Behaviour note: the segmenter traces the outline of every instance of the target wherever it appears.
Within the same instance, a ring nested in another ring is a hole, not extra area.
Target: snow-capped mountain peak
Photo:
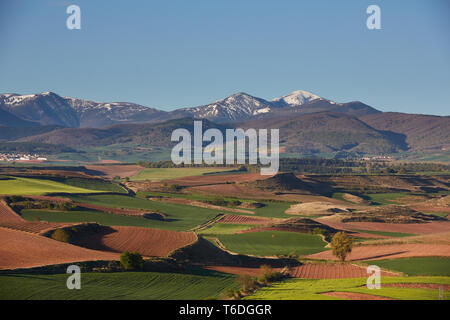
[[[308,102],[319,99],[324,99],[319,96],[310,92],[301,90],[297,90],[287,95],[271,100],[272,103],[274,103],[282,105],[297,106],[302,105]]]

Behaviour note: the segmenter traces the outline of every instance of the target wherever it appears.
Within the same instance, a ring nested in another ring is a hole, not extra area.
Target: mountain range
[[[298,90],[279,98],[267,100],[241,92],[206,105],[169,111],[164,111],[128,102],[96,102],[75,98],[61,96],[51,92],[30,95],[4,94],[0,95],[0,141],[30,142],[67,145],[71,147],[104,146],[122,143],[132,143],[137,145],[170,146],[170,132],[180,126],[192,130],[193,119],[205,119],[204,127],[231,128],[280,128],[280,142],[287,153],[315,153],[356,152],[360,154],[394,154],[409,151],[415,151],[435,153],[447,151],[450,146],[450,117],[384,112],[358,101],[343,103],[335,102],[306,91]]]

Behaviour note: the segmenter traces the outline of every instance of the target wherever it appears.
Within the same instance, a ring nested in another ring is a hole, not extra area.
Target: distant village
[[[48,159],[45,157],[43,157],[37,154],[14,153],[0,153],[0,161],[45,161]]]
[[[365,157],[361,158],[361,160],[366,161],[390,161],[394,160],[394,158],[390,156],[374,156],[372,157]]]

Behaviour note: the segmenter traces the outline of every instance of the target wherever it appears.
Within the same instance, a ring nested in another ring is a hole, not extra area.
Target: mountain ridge
[[[236,93],[223,99],[207,104],[194,107],[176,109],[172,111],[165,111],[147,107],[138,104],[127,102],[96,102],[89,100],[62,96],[50,91],[37,94],[22,95],[16,94],[0,94],[0,110],[7,112],[23,121],[24,125],[28,123],[36,123],[42,125],[55,125],[74,128],[99,127],[123,123],[141,123],[145,122],[154,123],[180,118],[190,117],[206,119],[216,122],[237,122],[250,119],[266,114],[277,114],[300,113],[307,108],[308,112],[327,111],[335,111],[339,110],[344,113],[351,113],[351,109],[342,104],[325,99],[307,91],[298,90],[286,95],[269,101],[243,92]],[[365,104],[366,108],[360,114],[370,114],[380,112]]]

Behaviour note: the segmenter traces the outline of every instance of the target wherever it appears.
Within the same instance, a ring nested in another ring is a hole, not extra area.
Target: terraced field
[[[237,289],[238,285],[234,276],[219,273],[211,271],[204,271],[190,274],[145,272],[97,273],[82,273],[82,290],[68,290],[66,286],[67,274],[43,275],[0,275],[0,299],[66,300],[84,299],[107,300],[119,300],[136,299],[140,300],[157,299],[187,300],[217,297],[227,288]]]

